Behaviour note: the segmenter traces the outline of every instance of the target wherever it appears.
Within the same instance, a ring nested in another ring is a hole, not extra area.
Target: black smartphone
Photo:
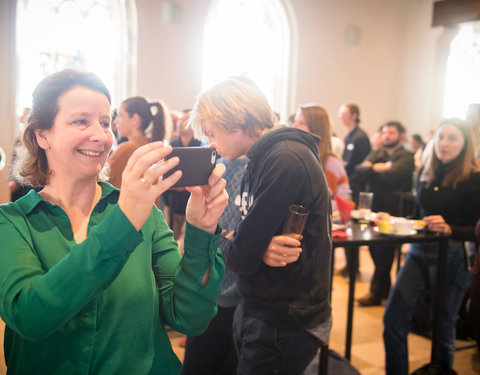
[[[179,164],[165,174],[164,179],[177,170],[182,170],[182,176],[178,182],[172,187],[199,186],[208,184],[208,180],[216,164],[217,154],[216,149],[207,147],[174,147],[172,152],[165,158],[167,159],[176,156],[180,159]]]

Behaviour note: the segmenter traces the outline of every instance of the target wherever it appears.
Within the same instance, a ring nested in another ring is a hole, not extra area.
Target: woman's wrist
[[[214,234],[216,234],[217,228],[218,225],[216,224],[212,226],[205,226],[198,223],[196,223],[188,221],[189,224],[194,227],[198,229],[213,235]]]

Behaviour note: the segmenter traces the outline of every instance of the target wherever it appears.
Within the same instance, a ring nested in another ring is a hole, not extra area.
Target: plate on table
[[[351,218],[357,220],[362,220],[374,223],[377,218],[377,213],[373,212],[371,212],[364,217],[361,216],[359,210],[352,210],[351,213]]]
[[[355,219],[359,219],[360,218],[360,214],[359,210],[352,210],[351,213],[351,218]]]
[[[342,230],[346,229],[346,225],[337,223],[332,223],[332,231],[335,231]]]
[[[383,235],[389,236],[392,237],[406,237],[411,236],[417,234],[417,230],[412,229],[407,233],[401,233],[387,232],[381,231],[378,227],[374,227],[374,231]]]

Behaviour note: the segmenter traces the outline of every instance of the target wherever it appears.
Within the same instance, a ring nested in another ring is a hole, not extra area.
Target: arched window
[[[17,34],[16,46],[18,67],[17,90],[17,113],[21,113],[23,107],[30,106],[32,92],[37,83],[45,76],[68,67],[81,69],[93,72],[101,78],[111,92],[113,103],[123,97],[135,87],[136,53],[136,10],[134,0],[17,0]]]
[[[287,1],[275,0],[213,0],[206,22],[204,36],[203,63],[203,87],[205,88],[232,75],[238,75],[245,76],[253,80],[265,94],[274,111],[280,112],[285,117],[293,107],[291,103],[294,96],[293,88],[294,86],[293,71],[295,52],[295,45],[296,30],[292,12],[287,12],[289,9]]]
[[[450,52],[448,58],[445,85],[445,92],[443,112],[444,117],[450,117],[455,116],[461,118],[465,118],[467,108],[469,103],[480,102],[480,23],[476,22],[462,25],[450,46]]]

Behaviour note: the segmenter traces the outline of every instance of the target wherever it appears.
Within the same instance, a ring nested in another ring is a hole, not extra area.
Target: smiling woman
[[[39,84],[33,94],[33,104],[38,111],[32,110],[28,118],[28,124],[24,132],[24,143],[29,153],[24,154],[25,159],[20,170],[20,180],[29,185],[41,188],[47,184],[51,173],[61,161],[53,158],[56,147],[62,147],[72,141],[68,138],[58,138],[55,144],[50,145],[48,139],[54,141],[53,136],[58,133],[69,124],[69,128],[94,128],[86,126],[89,119],[91,125],[101,124],[106,128],[104,132],[110,133],[110,145],[106,144],[104,148],[108,147],[107,153],[111,146],[112,136],[109,128],[110,120],[110,95],[108,90],[98,78],[92,74],[81,75],[72,70],[64,70],[61,74],[48,77]],[[76,165],[67,166],[69,174]],[[58,84],[59,75],[63,78],[64,82]],[[82,93],[88,93],[87,98],[82,97]],[[59,111],[56,104],[62,104]],[[49,161],[47,155],[51,155]],[[64,159],[64,155],[59,159]]]
[[[58,100],[59,109],[52,128],[35,130],[36,139],[39,146],[45,152],[49,169],[46,191],[48,186],[69,183],[79,183],[86,178],[96,177],[103,167],[113,142],[113,136],[110,130],[110,104],[108,99],[104,94],[85,87],[77,86],[62,95]]]
[[[217,222],[228,200],[222,175],[226,167],[218,165],[209,177],[209,187],[188,187],[191,196],[187,209],[183,259],[161,212],[154,205],[155,200],[179,180],[182,172],[177,172],[155,184],[148,181],[155,181],[178,164],[178,158],[171,158],[163,164],[156,164],[173,150],[159,142],[153,142],[136,150],[126,165],[121,190],[97,180],[112,144],[110,125],[110,95],[104,84],[93,74],[64,69],[42,80],[34,91],[32,107],[24,134],[28,155],[22,164],[21,173],[25,182],[43,188],[38,194],[34,189],[17,201],[0,206],[0,265],[0,316],[6,324],[4,341],[5,357],[9,373],[20,374],[118,373],[165,374],[179,374],[181,365],[173,353],[165,329],[165,323],[179,332],[194,335],[201,334],[216,313],[216,300],[224,270],[222,258],[217,246],[221,234]]]

